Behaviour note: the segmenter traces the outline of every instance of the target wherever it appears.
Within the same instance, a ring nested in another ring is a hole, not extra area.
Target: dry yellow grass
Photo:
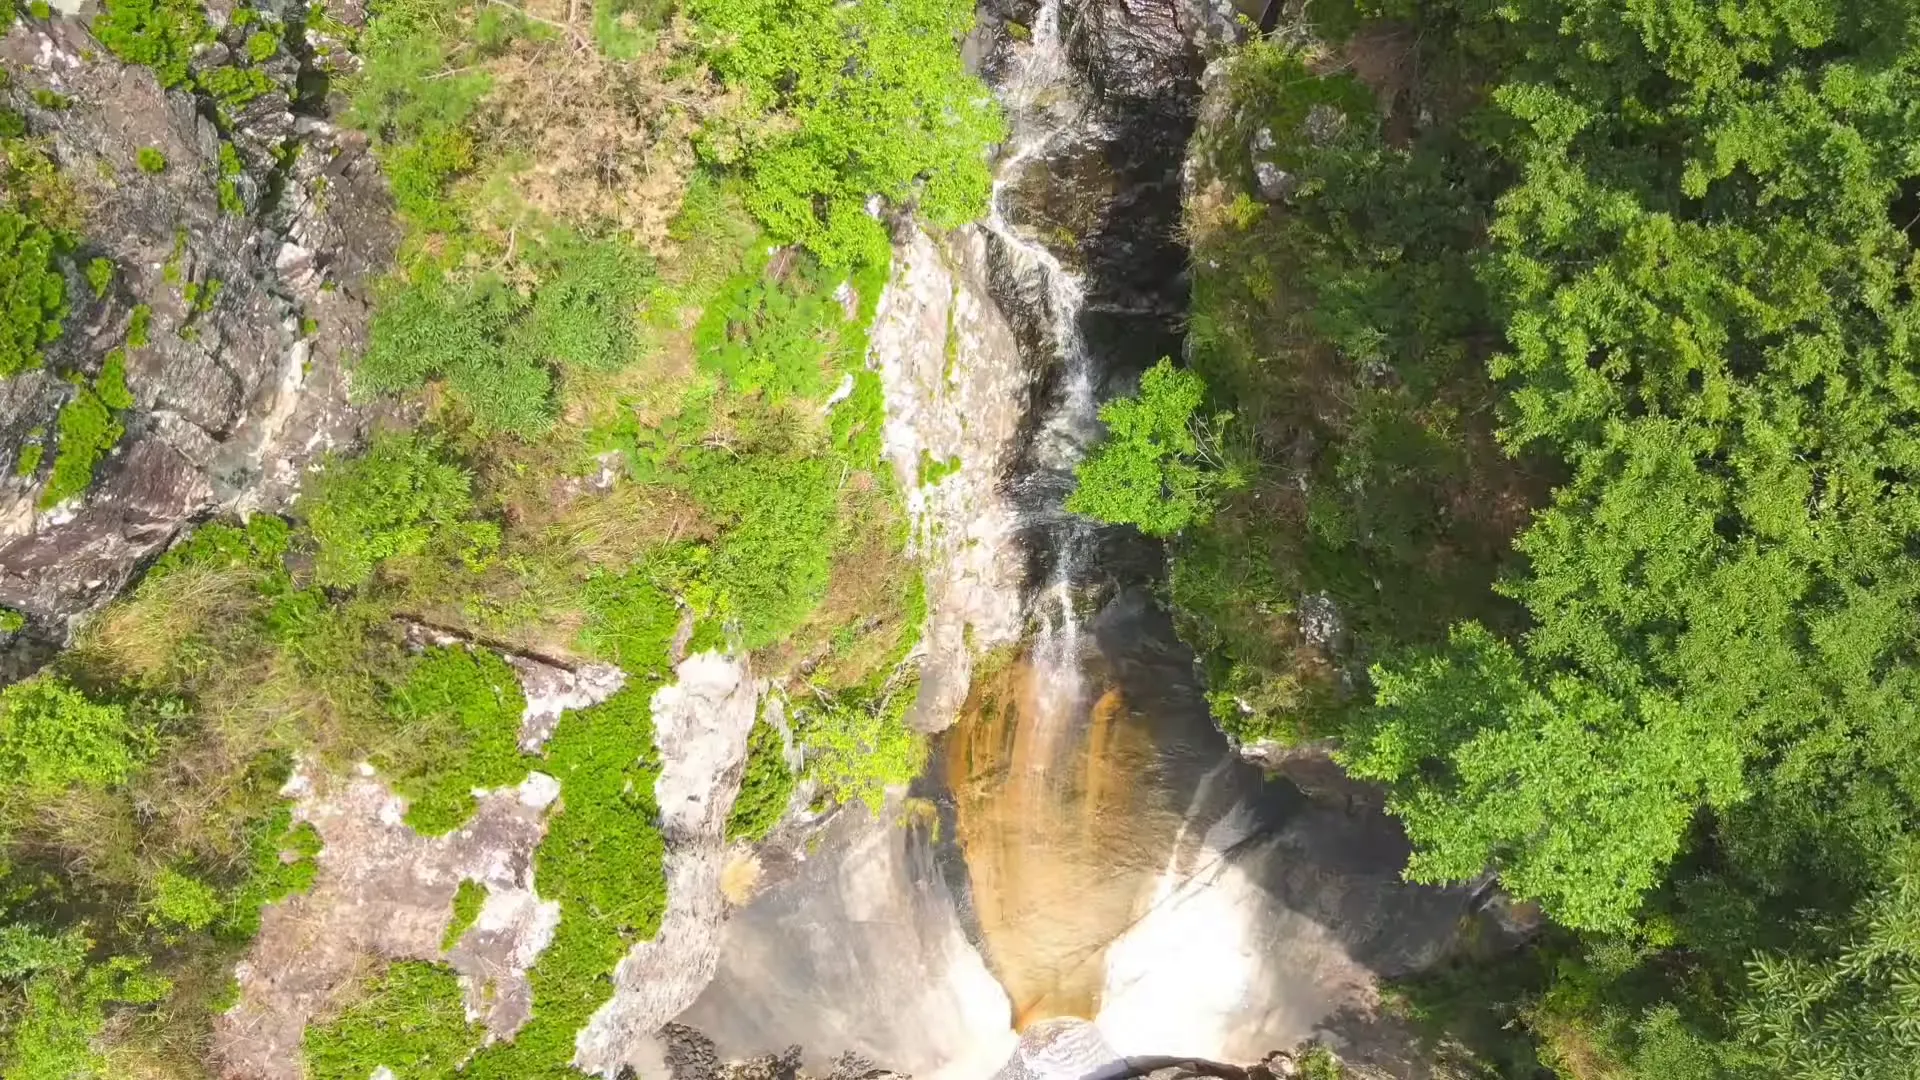
[[[750,848],[736,847],[729,851],[721,872],[720,888],[723,895],[730,904],[736,907],[745,907],[754,897],[764,870],[756,854]]]

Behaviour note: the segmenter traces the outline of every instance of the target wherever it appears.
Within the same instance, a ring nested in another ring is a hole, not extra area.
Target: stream
[[[715,978],[679,1022],[704,1032],[724,1057],[749,1056],[801,1045],[820,1061],[846,1049],[916,1077],[1089,1077],[1120,1055],[1187,1055],[1245,1063],[1318,1031],[1339,1041],[1363,1038],[1378,978],[1420,969],[1444,954],[1473,910],[1473,893],[1402,885],[1405,841],[1366,791],[1334,786],[1311,795],[1241,759],[1211,722],[1194,661],[1152,593],[1164,572],[1164,551],[1129,530],[1102,527],[1063,510],[1075,466],[1099,435],[1098,408],[1162,356],[1179,356],[1187,290],[1179,233],[1181,165],[1199,103],[1202,63],[1181,14],[1207,5],[1152,0],[985,0],[981,69],[1010,118],[983,233],[992,294],[1033,377],[1014,463],[999,479],[1018,526],[992,558],[1018,563],[1028,631],[1014,659],[975,679],[958,721],[941,738],[914,795],[933,815],[845,813],[726,924]]]

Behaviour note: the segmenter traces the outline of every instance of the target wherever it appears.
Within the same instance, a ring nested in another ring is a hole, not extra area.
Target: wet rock
[[[951,724],[966,696],[977,654],[1017,639],[1022,619],[1018,568],[1002,557],[1017,526],[1017,513],[998,487],[1016,451],[1031,378],[1007,324],[986,288],[986,239],[972,227],[955,231],[944,244],[915,228],[897,246],[893,275],[882,297],[871,336],[873,361],[879,370],[886,403],[885,450],[903,487],[915,529],[913,545],[925,568],[929,617],[924,636],[920,696],[908,721],[921,731],[938,731]],[[919,474],[924,461],[957,462],[959,467],[932,485]]]
[[[724,1057],[749,1058],[798,1043],[806,1048],[805,1063],[815,1074],[829,1071],[826,1054],[853,1052],[885,1067],[922,1077],[972,1080],[992,1074],[1014,1042],[1009,999],[965,934],[954,897],[940,871],[929,829],[899,825],[905,807],[895,804],[876,820],[858,807],[837,812],[806,858],[728,922],[722,938],[719,967],[707,989],[677,1020],[712,1037]]]
[[[110,258],[115,279],[103,297],[77,277],[68,286],[71,309],[62,337],[47,349],[49,369],[0,383],[0,573],[0,603],[26,612],[42,636],[63,640],[75,617],[107,601],[188,522],[220,510],[278,509],[318,453],[357,440],[364,418],[347,403],[344,364],[365,338],[365,274],[389,260],[395,240],[390,203],[363,142],[292,114],[286,92],[263,95],[234,114],[231,139],[243,169],[230,179],[247,212],[221,208],[221,136],[186,92],[163,90],[150,70],[119,63],[74,19],[22,20],[0,40],[0,59],[17,75],[0,97],[25,115],[85,207],[77,259]],[[15,475],[22,447],[57,429],[57,410],[74,392],[56,373],[96,376],[107,351],[122,346],[140,305],[150,310],[149,345],[127,351],[127,380],[136,404],[120,417],[127,434],[97,468],[92,489],[66,506],[44,509],[36,504],[53,453],[31,477]],[[273,153],[284,145],[298,152],[278,207],[263,210],[262,199],[281,168]],[[284,55],[264,67],[283,89],[292,86],[298,65]],[[32,102],[35,89],[62,93],[72,105],[50,112]],[[157,174],[137,167],[140,149],[158,150],[169,164]],[[318,200],[312,181],[324,173],[341,178]],[[301,251],[282,259],[289,242]]]

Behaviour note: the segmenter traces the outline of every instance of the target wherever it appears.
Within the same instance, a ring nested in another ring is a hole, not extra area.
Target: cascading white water
[[[1057,390],[1036,433],[1034,466],[1055,478],[1068,478],[1099,433],[1094,362],[1079,324],[1086,297],[1085,281],[1042,243],[1026,235],[1007,218],[1008,190],[1032,160],[1042,157],[1062,139],[1098,137],[1097,124],[1087,106],[1082,79],[1069,62],[1062,34],[1062,0],[1041,0],[1024,53],[999,89],[1013,135],[995,174],[986,229],[1003,243],[1018,272],[1028,278],[1050,318],[1050,340],[1060,372]],[[1044,745],[1084,700],[1081,624],[1074,605],[1073,578],[1090,552],[1093,526],[1054,504],[1045,509],[1054,560],[1045,585],[1037,593],[1034,615],[1038,623],[1030,661],[1051,689],[1038,706],[1036,736]],[[1048,754],[1035,754],[1028,768],[1043,768]]]

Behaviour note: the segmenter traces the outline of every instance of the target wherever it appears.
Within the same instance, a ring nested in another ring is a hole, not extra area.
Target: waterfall
[[[1010,122],[1011,138],[995,173],[985,229],[1002,243],[1015,268],[1049,317],[1049,341],[1060,371],[1058,387],[1047,407],[1034,440],[1034,466],[1044,475],[1027,479],[1050,495],[1042,509],[1054,562],[1034,600],[1035,636],[1031,659],[1036,675],[1050,687],[1035,716],[1037,741],[1044,747],[1084,701],[1082,630],[1072,591],[1076,574],[1087,564],[1095,526],[1060,506],[1072,486],[1073,471],[1099,434],[1095,362],[1079,324],[1087,293],[1085,280],[1042,243],[1024,234],[1008,217],[1009,188],[1030,161],[1041,160],[1062,139],[1098,137],[1098,121],[1087,105],[1082,79],[1070,64],[1062,31],[1062,0],[1042,0],[1025,50],[998,89]],[[1040,752],[1028,760],[1027,768],[1044,769],[1049,755]]]
[[[1400,884],[1405,842],[1382,815],[1317,804],[1240,759],[1214,725],[1192,657],[1154,595],[1165,561],[1157,543],[1065,511],[1077,467],[1100,437],[1099,400],[1180,347],[1188,288],[1179,230],[1182,158],[1197,115],[1201,63],[1181,21],[1194,5],[1156,0],[983,0],[984,71],[1009,119],[984,220],[897,267],[887,331],[896,372],[925,372],[939,387],[906,402],[907,415],[964,430],[984,398],[1023,413],[1000,429],[990,468],[968,455],[1001,523],[955,551],[966,568],[1019,590],[1030,637],[1018,654],[972,672],[963,707],[913,794],[936,809],[941,827],[904,829],[850,810],[799,849],[759,853],[772,884],[727,923],[718,975],[681,1021],[711,1035],[722,1054],[767,1053],[796,1043],[824,1056],[845,1048],[931,1080],[1086,1080],[1123,1052],[1251,1061],[1366,1000],[1372,972],[1406,970],[1457,926],[1463,899]],[[991,308],[998,359],[959,368],[939,337]]]

